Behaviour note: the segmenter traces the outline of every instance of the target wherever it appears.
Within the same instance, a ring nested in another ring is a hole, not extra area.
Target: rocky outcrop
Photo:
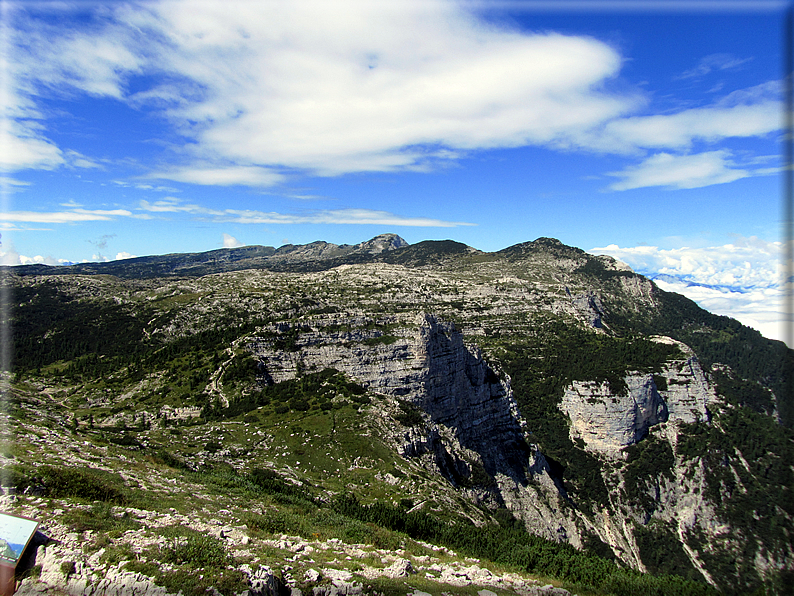
[[[330,367],[342,371],[370,390],[393,399],[407,401],[421,408],[425,416],[425,424],[409,427],[382,426],[382,432],[391,435],[395,449],[403,456],[419,461],[426,469],[440,474],[455,486],[466,490],[471,499],[489,508],[506,507],[534,533],[556,541],[581,544],[575,518],[562,515],[566,497],[562,484],[553,478],[544,456],[526,442],[527,429],[512,395],[509,378],[501,378],[487,362],[479,348],[465,342],[462,335],[453,325],[424,313],[400,324],[394,319],[374,322],[365,318],[331,319],[326,322],[313,321],[298,336],[293,351],[275,349],[280,338],[294,333],[294,328],[286,324],[269,328],[270,334],[252,340],[248,346],[260,360],[267,376],[275,382],[294,377],[299,370],[310,372]],[[389,345],[375,341],[378,326],[388,328],[394,339]]]
[[[582,320],[586,321],[589,326],[599,329],[603,327],[602,319],[604,316],[604,306],[599,296],[593,292],[589,292],[579,296],[573,297],[571,301],[576,313]]]
[[[650,426],[666,421],[668,417],[667,406],[660,395],[651,375],[628,375],[623,379],[627,387],[626,392],[616,392],[611,389],[609,383],[590,381],[582,382],[576,381],[565,391],[560,408],[571,419],[570,430],[570,438],[583,440],[587,449],[603,453],[616,454],[625,446],[636,443],[646,435]]]
[[[353,246],[354,252],[360,252],[375,255],[392,250],[405,247],[409,245],[403,238],[395,234],[381,234],[368,241],[357,244]]]
[[[682,359],[671,361],[661,375],[665,380],[666,387],[661,392],[668,409],[668,418],[671,423],[681,422],[685,423],[708,422],[712,419],[709,407],[719,401],[715,390],[691,348],[685,344],[667,337],[654,337],[655,341],[671,344],[679,348],[683,355]]]
[[[343,372],[371,391],[412,403],[426,412],[431,426],[421,431],[407,429],[401,448],[402,454],[416,456],[432,453],[437,468],[455,483],[471,475],[473,459],[490,474],[500,473],[521,474],[526,459],[522,423],[507,380],[502,380],[488,365],[477,347],[466,343],[452,324],[442,322],[429,314],[420,314],[408,325],[398,327],[395,319],[379,322],[384,327],[391,327],[390,343],[380,341],[384,336],[382,331],[373,331],[371,321],[350,319],[323,324],[316,321],[296,339],[296,351],[277,349],[279,338],[294,332],[291,326],[274,326],[271,337],[256,337],[247,346],[260,359],[262,376],[276,382],[295,377],[299,370],[309,372],[332,368]],[[344,325],[345,331],[325,331],[326,326],[335,329]]]
[[[608,382],[576,381],[566,388],[559,408],[570,418],[570,438],[583,440],[587,450],[617,457],[622,457],[622,448],[636,443],[646,435],[650,427],[664,422],[677,423],[708,422],[710,418],[709,405],[718,401],[716,395],[692,350],[684,344],[666,337],[653,337],[655,341],[677,346],[684,357],[667,361],[662,371],[656,375],[648,373],[630,373],[623,378],[624,389],[610,387]]]

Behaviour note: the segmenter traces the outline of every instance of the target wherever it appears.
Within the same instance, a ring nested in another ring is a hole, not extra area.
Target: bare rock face
[[[668,343],[676,345],[684,355],[684,359],[673,361],[669,364],[663,374],[666,381],[666,388],[661,392],[667,404],[669,421],[689,423],[696,422],[710,422],[711,416],[708,406],[718,401],[717,394],[708,379],[693,351],[687,345],[667,337],[655,337],[655,341]]]
[[[463,446],[474,448],[482,454],[482,447],[489,444],[501,451],[515,443],[523,435],[508,383],[501,381],[492,369],[488,366],[477,348],[464,345],[462,337],[451,325],[442,325],[434,317],[425,316],[419,329],[413,360],[422,369],[421,392],[414,399],[430,416],[433,421],[455,430],[457,437]],[[490,460],[500,454],[488,452]]]
[[[566,390],[559,408],[571,418],[570,434],[572,439],[583,439],[588,450],[604,453],[614,453],[626,446],[635,443],[646,435],[650,426],[666,421],[668,416],[666,404],[660,395],[651,375],[630,375],[624,378],[627,388],[625,392],[614,393],[607,382],[575,382]]]
[[[573,297],[571,301],[574,308],[579,317],[588,323],[592,328],[602,328],[602,318],[604,315],[604,307],[599,296],[591,292],[579,296]]]
[[[381,234],[368,241],[358,244],[353,247],[356,252],[363,252],[375,255],[384,252],[408,246],[407,242],[399,236],[395,234]]]
[[[666,337],[654,337],[657,342],[677,345],[685,358],[669,361],[660,374],[640,373],[630,373],[623,378],[625,390],[614,390],[607,382],[585,381],[574,381],[565,391],[560,408],[570,419],[570,435],[572,440],[582,439],[588,451],[620,457],[622,448],[636,443],[646,435],[650,427],[665,422],[689,422],[708,421],[710,417],[708,405],[718,399],[694,354],[686,345]]]
[[[329,333],[318,323],[300,335],[297,351],[275,350],[276,338],[254,338],[247,347],[259,357],[264,376],[275,382],[295,378],[299,369],[309,372],[332,368],[342,371],[371,391],[413,403],[428,414],[430,424],[425,430],[407,429],[400,450],[404,455],[418,457],[432,453],[435,468],[456,484],[472,474],[472,464],[482,465],[488,473],[520,473],[526,461],[521,420],[507,380],[501,380],[485,361],[479,349],[466,343],[453,325],[439,321],[436,317],[422,313],[395,333],[392,343],[378,343],[378,336],[364,330],[366,321],[351,320],[330,322],[326,327],[336,329],[343,326],[350,330]],[[285,327],[278,333],[289,333],[290,329]]]
[[[273,383],[327,368],[338,369],[374,393],[387,397],[379,407],[396,409],[401,399],[421,408],[424,423],[409,427],[383,424],[383,436],[390,436],[397,452],[442,475],[476,502],[490,508],[505,507],[533,533],[555,541],[584,547],[586,534],[598,536],[625,564],[644,570],[632,527],[649,521],[618,508],[591,514],[571,503],[563,479],[534,444],[513,398],[509,377],[500,378],[477,347],[466,342],[455,326],[425,313],[418,315],[392,315],[376,321],[363,316],[316,318],[303,324],[282,323],[265,330],[263,336],[251,339],[247,347],[259,358],[262,374]],[[666,337],[654,337],[654,341],[678,345],[682,357],[666,361],[658,372],[628,372],[619,387],[596,381],[576,381],[566,388],[559,407],[570,419],[570,439],[604,462],[626,460],[626,448],[642,440],[657,425],[662,437],[674,444],[679,423],[710,420],[709,405],[718,399],[694,353],[685,345]],[[657,504],[655,516],[679,527],[681,532],[708,524],[713,515],[702,499],[703,474],[694,469],[688,484],[659,485],[653,498]],[[581,316],[593,324],[584,311],[596,317],[602,306],[591,296],[577,302]],[[602,472],[605,482],[614,487],[622,482],[620,467],[605,466]],[[284,348],[283,337],[292,337],[292,346]]]

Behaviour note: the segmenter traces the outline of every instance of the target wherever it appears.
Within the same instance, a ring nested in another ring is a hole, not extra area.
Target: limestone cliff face
[[[634,444],[647,434],[649,427],[667,420],[668,414],[666,404],[660,395],[651,375],[630,375],[624,378],[627,388],[625,392],[613,392],[608,383],[590,382],[574,382],[565,392],[560,408],[571,419],[570,434],[572,439],[582,439],[589,450],[611,454],[630,444]]]
[[[522,469],[525,450],[522,423],[507,380],[501,380],[485,361],[479,349],[464,342],[463,337],[453,326],[427,314],[421,314],[410,321],[401,322],[394,318],[378,322],[392,327],[394,335],[385,340],[381,330],[372,330],[372,321],[347,319],[344,323],[346,331],[332,331],[342,325],[338,320],[314,321],[310,327],[305,327],[291,350],[277,349],[279,335],[291,332],[288,326],[276,327],[272,336],[253,338],[248,347],[260,359],[262,375],[271,383],[296,377],[299,370],[309,372],[332,368],[342,371],[371,391],[413,403],[427,413],[429,425],[424,430],[408,429],[398,439],[400,453],[417,457],[432,453],[432,466],[458,485],[472,475],[473,465],[482,466],[489,475]]]
[[[278,349],[282,336],[294,333],[295,327],[286,324],[268,329],[269,334],[251,339],[247,347],[260,359],[262,376],[272,383],[294,378],[299,371],[310,372],[332,367],[345,373],[371,391],[419,406],[426,414],[426,424],[408,428],[400,427],[383,428],[383,433],[390,433],[395,448],[402,456],[419,459],[425,467],[446,477],[452,484],[466,491],[471,499],[487,507],[506,507],[532,531],[549,539],[581,545],[575,517],[561,515],[565,500],[563,486],[551,476],[548,463],[539,451],[527,443],[528,430],[512,394],[509,378],[501,379],[485,360],[479,348],[467,343],[453,325],[425,313],[408,320],[333,319],[317,320],[303,327],[290,350]],[[383,343],[378,327],[390,329],[392,343]]]
[[[718,520],[714,506],[705,496],[706,488],[705,472],[700,464],[676,458],[667,474],[643,480],[640,487],[634,485],[637,481],[620,462],[627,460],[626,448],[639,442],[652,431],[657,439],[667,442],[673,454],[681,424],[711,422],[710,409],[720,400],[692,350],[684,344],[666,337],[652,337],[653,341],[675,345],[683,356],[668,361],[657,374],[631,372],[622,379],[624,387],[611,387],[607,382],[575,381],[565,389],[559,408],[570,420],[569,432],[571,440],[583,442],[585,450],[596,455],[606,463],[601,472],[606,485],[616,487],[615,494],[641,493],[645,501],[644,508],[616,498],[612,507],[604,508],[599,515],[591,516],[576,512],[578,526],[595,535],[610,547],[617,557],[636,568],[645,570],[634,528],[647,526],[652,520],[664,524],[680,539],[684,552],[693,566],[708,582],[716,585],[696,551],[687,544],[686,536],[698,533],[716,537],[726,529]]]
[[[684,355],[683,359],[671,362],[662,375],[666,380],[666,388],[661,392],[667,404],[669,421],[689,423],[698,422],[709,422],[711,418],[709,406],[717,402],[718,398],[715,390],[708,379],[693,351],[686,344],[664,337],[658,337],[654,340],[676,345]]]
[[[685,357],[679,359],[669,360],[659,374],[630,373],[623,378],[625,390],[613,389],[607,382],[585,381],[575,381],[565,390],[560,408],[570,419],[570,438],[584,440],[587,450],[616,457],[622,457],[621,448],[636,443],[646,435],[650,427],[664,422],[677,423],[703,422],[710,419],[709,405],[717,401],[716,395],[692,350],[683,343],[664,337],[654,337],[657,342],[676,345]]]

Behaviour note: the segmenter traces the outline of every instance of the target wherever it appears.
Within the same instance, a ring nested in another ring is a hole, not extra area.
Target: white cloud
[[[709,74],[714,71],[733,70],[746,63],[752,60],[752,58],[738,58],[730,54],[724,53],[717,53],[706,56],[700,60],[697,66],[686,71],[677,77],[679,79],[700,78]]]
[[[20,255],[16,251],[11,250],[7,251],[0,251],[0,264],[5,265],[17,265],[21,264]]]
[[[292,168],[330,175],[346,172],[415,169],[456,158],[468,150],[560,142],[633,109],[638,97],[607,93],[600,84],[620,71],[621,57],[610,45],[585,36],[522,33],[479,21],[459,3],[443,1],[374,2],[350,0],[333,2],[233,2],[178,1],[105,7],[100,24],[79,30],[42,25],[34,16],[17,22],[20,67],[16,82],[29,99],[49,89],[116,98],[160,111],[191,142],[178,165],[156,171],[152,176],[202,184],[270,185],[281,180],[277,169]],[[127,80],[137,74],[157,75],[156,86],[133,94],[127,91]]]
[[[699,305],[712,313],[729,316],[760,332],[766,337],[786,341],[786,316],[783,310],[784,292],[779,288],[759,288],[743,291],[735,291],[723,288],[702,287],[673,279],[661,280],[655,281],[662,290],[681,294],[693,300]]]
[[[783,243],[769,242],[753,237],[746,238],[738,236],[734,242],[726,245],[698,248],[661,249],[653,246],[622,247],[611,245],[590,250],[591,254],[607,254],[626,262],[637,272],[656,279],[657,284],[663,289],[683,294],[711,312],[732,317],[774,339],[784,339],[786,315],[783,311],[783,284],[784,268],[782,262]]]
[[[56,259],[51,256],[46,256],[38,255],[31,257],[21,255],[12,248],[7,251],[0,251],[0,265],[25,265],[36,264],[57,265],[68,264],[69,262],[63,259]]]
[[[180,190],[172,187],[159,185],[155,186],[150,184],[140,183],[132,183],[122,180],[112,180],[113,184],[127,188],[135,188],[141,190],[149,190],[161,192],[174,193],[182,192]]]
[[[649,149],[658,148],[684,150],[692,146],[695,139],[713,143],[728,138],[741,138],[762,136],[781,129],[783,104],[780,97],[782,88],[779,82],[771,81],[751,88],[732,92],[710,106],[689,109],[669,114],[638,116],[617,118],[606,124],[603,130],[596,133],[587,142],[594,147],[607,151],[632,151],[639,147]]]
[[[56,223],[71,223],[83,221],[107,221],[122,216],[133,216],[132,212],[124,209],[103,210],[73,209],[69,211],[53,212],[16,211],[0,212],[0,221],[17,222]]]
[[[622,248],[616,245],[591,249],[592,254],[609,254],[627,263],[640,273],[661,274],[678,276],[689,282],[726,287],[737,290],[753,287],[779,287],[784,271],[781,261],[783,246],[781,242],[769,242],[753,237],[737,237],[733,243],[720,246],[693,248],[661,249],[654,246],[642,246]]]
[[[171,213],[176,213],[180,212],[198,214],[223,215],[225,212],[221,210],[216,210],[203,207],[199,205],[185,203],[180,199],[172,197],[167,197],[163,199],[151,202],[142,199],[139,203],[139,208],[148,212]]]
[[[148,3],[103,5],[91,26],[60,27],[39,19],[35,9],[14,11],[13,57],[4,56],[9,68],[7,150],[0,157],[9,168],[97,167],[99,162],[62,150],[46,137],[38,98],[52,93],[110,97],[161,115],[187,141],[147,177],[204,185],[269,187],[298,172],[329,176],[352,172],[428,170],[478,150],[529,145],[634,154],[646,150],[686,152],[696,140],[713,144],[730,137],[758,137],[781,129],[780,83],[772,82],[728,95],[712,105],[663,114],[636,115],[648,106],[650,94],[608,91],[607,83],[619,74],[623,58],[613,46],[592,37],[520,31],[480,20],[468,9],[478,5],[442,0],[406,0],[400,3],[359,0],[276,2],[174,0]],[[654,160],[711,160],[714,172],[695,178],[669,172],[662,184],[681,189],[736,180],[742,173],[712,151],[696,156],[662,153],[625,172],[627,180],[615,187],[635,188],[629,178],[646,176]],[[740,66],[744,59],[712,54],[684,76],[691,77]],[[152,87],[131,90],[130,79],[144,75]]]
[[[253,210],[225,209],[221,210],[208,208],[195,204],[188,204],[175,197],[167,197],[162,200],[151,202],[144,200],[139,201],[139,208],[148,212],[169,213],[182,213],[191,214],[199,218],[217,222],[226,222],[244,224],[367,224],[421,227],[447,227],[472,226],[477,224],[462,222],[456,222],[420,217],[407,217],[380,210],[362,209],[314,210],[295,214],[259,211]]]
[[[6,25],[3,32],[4,43],[0,44],[0,69],[3,73],[3,83],[0,87],[0,169],[11,172],[27,169],[40,169],[51,170],[65,165],[81,168],[92,168],[101,167],[95,161],[73,150],[63,150],[46,136],[45,113],[36,103],[38,96],[35,90],[47,68],[47,64],[38,62],[36,57],[29,52],[29,44],[34,43],[27,35],[31,33],[37,37],[35,30],[22,31]],[[63,35],[54,35],[41,38],[37,41],[47,47],[47,52],[58,52],[51,46]],[[3,16],[18,16],[21,12],[10,8]]]
[[[98,97],[106,96],[121,99],[124,95],[128,75],[141,73],[148,59],[144,40],[135,29],[113,18],[112,11],[100,6],[91,15],[82,7],[46,3],[40,7],[33,5],[24,10],[14,10],[8,14],[12,17],[11,39],[13,46],[11,56],[17,87],[33,95],[42,86],[64,93],[85,93]],[[82,31],[71,20],[76,16],[85,19]],[[63,20],[51,18],[60,9]]]
[[[248,166],[236,166],[232,167],[204,168],[187,168],[168,170],[150,173],[147,177],[171,180],[195,184],[226,186],[236,185],[257,186],[270,186],[284,180],[284,176],[267,168]]]
[[[712,142],[731,137],[750,137],[759,136],[781,129],[782,101],[765,101],[757,104],[725,107],[714,107],[690,109],[674,114],[637,117],[619,119],[609,123],[606,127],[605,138],[615,137],[615,147],[619,148],[621,144],[627,147],[666,148],[687,148],[696,138]]]
[[[43,264],[55,266],[62,265],[71,265],[75,263],[67,259],[38,255],[31,257],[19,254],[12,248],[4,252],[0,250],[0,265],[20,265]],[[99,253],[92,255],[92,261],[99,262],[110,262],[112,259]],[[115,260],[122,260],[136,257],[136,255],[123,251],[116,254]],[[87,259],[81,262],[89,262]]]
[[[235,223],[254,224],[366,224],[397,226],[426,227],[447,227],[472,226],[477,224],[462,222],[452,222],[429,218],[400,216],[384,211],[364,209],[319,210],[303,214],[286,214],[248,210],[240,210],[226,209],[226,216],[214,219],[217,221],[226,221]]]
[[[241,242],[234,237],[224,232],[223,237],[223,248],[235,248],[245,246],[245,244]]]
[[[619,172],[611,172],[607,174],[624,179],[609,186],[613,190],[625,190],[646,187],[660,186],[672,189],[689,189],[730,182],[752,175],[748,170],[734,168],[729,158],[730,154],[725,149],[689,155],[675,155],[667,153],[660,153],[650,156],[637,166],[630,166]]]
[[[23,187],[30,186],[30,182],[20,180],[10,177],[4,176],[0,176],[0,188],[5,192],[13,192],[22,188]]]
[[[151,27],[169,38],[168,52],[160,56],[164,69],[180,74],[206,91],[197,97],[195,84],[166,113],[179,128],[197,141],[196,154],[210,159],[305,169],[328,175],[356,171],[375,171],[414,168],[457,155],[444,149],[464,150],[550,142],[629,110],[633,99],[611,96],[594,88],[606,78],[617,74],[621,58],[612,48],[593,39],[552,34],[528,35],[482,26],[452,2],[373,3],[356,0],[347,2],[237,3],[234,10],[216,3],[175,2],[157,7],[157,20],[138,12],[141,26]],[[202,183],[227,183],[220,172],[211,171]]]
[[[73,168],[100,169],[104,169],[103,165],[74,150],[65,150],[63,154],[68,165]]]
[[[6,120],[0,130],[0,169],[6,172],[12,172],[30,168],[39,169],[53,169],[65,163],[61,150],[53,143],[44,137],[37,128],[29,124]]]

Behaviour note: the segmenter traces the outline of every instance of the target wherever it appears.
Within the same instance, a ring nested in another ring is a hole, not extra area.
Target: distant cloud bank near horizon
[[[665,249],[653,246],[620,247],[614,244],[589,250],[590,254],[602,254],[612,256],[630,265],[635,271],[652,279],[661,289],[682,294],[712,313],[731,317],[759,331],[767,338],[786,341],[786,325],[792,322],[784,311],[784,271],[782,258],[783,242],[769,242],[753,237],[737,237],[733,243],[717,246]]]

